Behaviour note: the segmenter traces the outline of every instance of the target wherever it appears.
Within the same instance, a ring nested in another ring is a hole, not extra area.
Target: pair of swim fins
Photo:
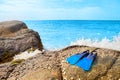
[[[75,65],[81,68],[86,71],[89,71],[97,55],[98,54],[94,53],[96,54],[92,53],[96,51],[93,51],[89,53],[89,50],[85,51],[81,53],[78,53],[67,58],[66,61],[72,65]]]

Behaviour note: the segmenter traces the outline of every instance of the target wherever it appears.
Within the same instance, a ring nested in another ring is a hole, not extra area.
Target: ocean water
[[[40,34],[41,39],[45,49],[52,50],[64,48],[71,45],[82,45],[98,47],[107,48],[111,49],[118,50],[120,51],[120,21],[118,20],[26,20],[28,21],[24,21],[30,29],[32,29],[36,31]]]

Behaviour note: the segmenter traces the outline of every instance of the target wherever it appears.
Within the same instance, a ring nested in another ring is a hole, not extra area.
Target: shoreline
[[[68,46],[57,51],[62,51],[66,50],[70,48],[77,47],[88,47],[101,49],[113,50],[114,51],[120,52],[120,50],[109,49],[107,48],[96,47],[92,46],[80,45],[72,45]]]
[[[73,42],[72,42],[68,45],[63,46],[59,48],[54,46],[52,47],[48,47],[49,45],[47,47],[47,48],[44,49],[48,50],[53,51],[62,49],[67,47],[76,45],[80,46],[85,45],[86,46],[95,47],[109,49],[120,51],[120,46],[117,44],[120,44],[120,32],[118,35],[113,37],[113,40],[110,40],[106,38],[104,38],[101,40],[93,39],[95,40],[89,39],[79,39]],[[59,45],[59,44],[58,43],[58,45]],[[45,47],[46,47],[47,46],[45,46]]]
[[[83,46],[94,48],[95,48],[108,49],[109,50],[118,51],[119,53],[120,49],[118,50],[119,49],[114,49],[101,47],[90,46],[84,45],[68,45],[70,46],[65,46],[67,47],[56,49],[58,48],[54,49],[43,49],[46,51],[58,51],[65,50],[69,48],[76,47],[85,47]]]

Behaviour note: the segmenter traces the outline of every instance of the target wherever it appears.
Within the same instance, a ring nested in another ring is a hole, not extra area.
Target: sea
[[[42,41],[44,48],[48,50],[58,50],[64,48],[68,46],[77,45],[84,45],[89,46],[102,48],[106,48],[115,50],[119,50],[120,52],[120,20],[25,20],[27,21],[23,21],[27,24],[28,28],[32,29],[38,32]]]

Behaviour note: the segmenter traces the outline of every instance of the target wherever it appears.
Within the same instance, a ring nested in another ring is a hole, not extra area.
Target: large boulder
[[[87,71],[87,72],[78,67],[74,65],[70,65],[70,64],[66,62],[66,58],[76,53],[80,53],[86,50],[92,50],[93,48],[94,47],[80,46],[72,46],[67,48],[66,48],[62,50],[61,49],[60,57],[62,73],[64,79],[67,80],[119,80],[120,78],[120,52],[118,51],[111,50],[109,49],[105,49],[99,48],[96,50],[97,54],[96,60],[94,62],[92,67],[90,71]]]
[[[70,65],[70,64],[66,62],[66,58],[76,53],[78,53],[82,52],[86,50],[90,50],[94,48],[91,47],[83,46],[72,46],[68,47],[59,51],[49,52],[45,51],[44,54],[39,54],[35,56],[24,61],[23,62],[13,66],[13,63],[9,64],[0,65],[0,79],[7,80],[120,80],[120,52],[118,51],[111,50],[107,49],[102,49],[100,48],[96,50],[97,54],[97,57],[90,71],[87,72],[78,67],[74,65]]]
[[[0,25],[0,62],[5,61],[10,59],[12,59],[7,57],[10,57],[16,54],[24,51],[32,47],[33,48],[37,48],[41,50],[43,49],[43,47],[40,37],[38,33],[32,30],[28,29],[25,23],[20,21],[8,21],[4,22],[1,22]]]

